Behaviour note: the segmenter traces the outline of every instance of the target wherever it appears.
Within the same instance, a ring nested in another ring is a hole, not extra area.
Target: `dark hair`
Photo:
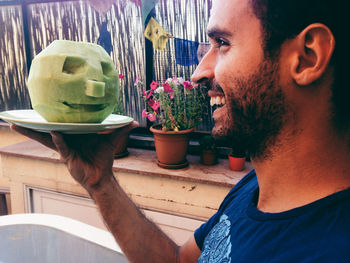
[[[350,91],[349,82],[346,73],[349,62],[349,48],[345,46],[347,42],[346,40],[349,30],[347,16],[347,9],[342,1],[336,0],[250,0],[255,15],[260,19],[265,39],[265,50],[268,55],[272,55],[279,51],[280,47],[285,40],[295,37],[306,27],[310,24],[315,23],[321,23],[327,26],[332,32],[335,38],[336,43],[334,53],[330,63],[334,68],[334,81],[332,87],[332,97],[334,117],[334,123],[338,129],[346,131],[350,130]]]

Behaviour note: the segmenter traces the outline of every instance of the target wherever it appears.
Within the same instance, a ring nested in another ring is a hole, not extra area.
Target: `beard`
[[[285,97],[279,84],[279,65],[276,59],[265,59],[258,67],[257,71],[247,77],[237,77],[226,79],[226,83],[232,83],[232,87],[225,90],[227,114],[222,116],[219,125],[215,119],[215,125],[213,131],[213,136],[217,139],[224,140],[225,145],[231,146],[234,151],[245,151],[250,157],[267,159],[271,152],[271,146],[276,145],[276,139],[283,126],[286,115],[286,110]]]

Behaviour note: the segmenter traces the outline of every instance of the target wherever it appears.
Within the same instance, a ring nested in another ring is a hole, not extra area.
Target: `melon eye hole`
[[[63,73],[72,74],[76,74],[85,72],[86,61],[83,59],[79,57],[69,56],[67,56],[64,62],[62,70]]]
[[[111,64],[106,62],[103,62],[102,60],[101,64],[103,75],[109,76],[113,75],[113,69]]]

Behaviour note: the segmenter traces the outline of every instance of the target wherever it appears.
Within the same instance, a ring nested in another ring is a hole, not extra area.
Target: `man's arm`
[[[115,179],[112,169],[114,158],[114,150],[118,142],[118,138],[122,134],[128,132],[138,124],[135,123],[127,127],[118,130],[110,134],[78,135],[64,135],[57,133],[45,134],[26,129],[16,126],[12,126],[12,129],[28,137],[38,141],[46,146],[59,152],[73,178],[81,184],[95,201],[106,224],[130,262],[162,262],[187,263],[196,262],[200,254],[200,251],[193,237],[182,247],[177,246],[171,239],[152,222],[146,218],[133,202],[126,194]]]
[[[180,248],[152,222],[147,219],[143,214],[135,205],[125,193],[118,183],[113,179],[109,179],[96,187],[91,194],[99,208],[102,215],[110,231],[114,236],[120,246],[127,257],[132,262],[169,262],[184,263],[197,262],[200,252],[193,237]]]

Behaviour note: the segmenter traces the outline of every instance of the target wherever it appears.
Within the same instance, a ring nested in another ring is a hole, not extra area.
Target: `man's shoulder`
[[[333,233],[337,233],[338,239],[339,235],[345,235],[345,237],[350,241],[350,187],[348,189],[335,193],[319,201],[318,209],[315,215],[323,219],[327,225],[326,230],[332,231]]]
[[[255,170],[252,170],[239,181],[230,191],[227,196],[228,197],[235,194],[250,192],[253,190],[256,190],[258,187],[258,182],[256,176]]]
[[[233,208],[237,211],[242,210],[239,208],[245,208],[251,200],[254,194],[258,189],[259,188],[255,172],[254,170],[251,171],[235,185],[226,196],[220,206],[219,211],[223,211],[229,208],[231,211]]]

